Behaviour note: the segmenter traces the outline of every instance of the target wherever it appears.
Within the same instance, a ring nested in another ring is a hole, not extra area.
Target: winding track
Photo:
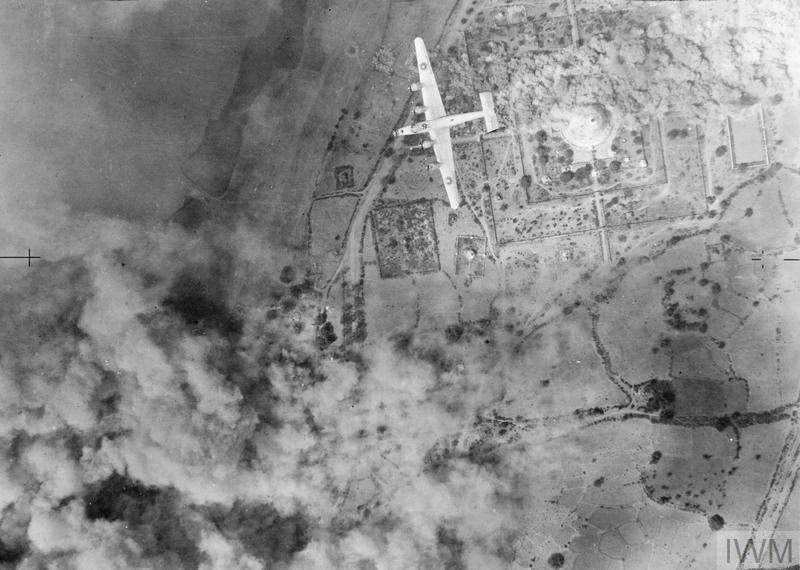
[[[800,420],[795,411],[791,425],[786,437],[766,494],[760,506],[756,516],[756,523],[752,533],[772,533],[777,530],[785,509],[791,498],[800,476]],[[741,570],[745,567],[741,564],[737,567]],[[765,567],[760,564],[759,568]]]
[[[335,271],[325,284],[320,289],[324,290],[323,305],[327,304],[330,293],[338,278],[342,276],[345,270],[349,270],[349,278],[353,283],[357,283],[361,277],[362,269],[361,263],[362,259],[361,250],[367,217],[372,207],[373,202],[379,197],[382,187],[380,181],[382,177],[394,172],[398,166],[392,160],[381,153],[367,180],[364,191],[350,222],[345,239],[345,249]],[[465,0],[455,0],[453,6],[442,27],[442,32],[437,39],[433,49],[437,49],[448,34],[453,22],[465,4]],[[403,109],[394,126],[393,130],[402,125],[409,113],[416,95],[410,92]]]

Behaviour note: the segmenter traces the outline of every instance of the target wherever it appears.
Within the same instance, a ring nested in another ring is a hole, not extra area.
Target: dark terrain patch
[[[283,283],[288,284],[292,282],[296,279],[297,273],[296,269],[292,265],[287,265],[282,268],[279,276],[279,280]]]
[[[0,564],[16,564],[22,561],[28,550],[26,545],[22,544],[7,544],[4,540],[0,539]]]
[[[240,118],[231,118],[224,116],[217,119],[209,120],[201,144],[184,162],[181,168],[183,175],[199,189],[211,196],[217,197],[226,193],[238,159],[243,137],[244,120]],[[200,208],[193,205],[192,209],[184,214],[183,218],[187,222],[191,222],[191,227],[197,227],[202,223],[204,216],[210,213],[207,208]]]
[[[281,16],[270,18],[261,34],[252,37],[247,41],[242,54],[236,79],[229,99],[217,118],[209,121],[201,144],[183,164],[182,173],[200,189],[213,196],[220,196],[228,191],[233,173],[239,161],[244,129],[247,123],[247,112],[271,79],[275,68],[291,70],[299,66],[303,55],[307,0],[281,0]]]
[[[299,66],[303,55],[304,47],[304,29],[306,21],[307,0],[282,0],[283,15],[282,22],[282,36],[275,49],[274,57],[276,66],[282,69],[294,69]]]
[[[733,378],[725,380],[702,378],[676,378],[673,383],[676,394],[675,406],[676,416],[681,417],[706,416],[719,416],[731,413],[745,406],[747,399],[747,385],[744,380]]]
[[[186,271],[175,280],[163,302],[165,308],[180,317],[185,324],[197,332],[204,332],[208,330],[215,330],[225,338],[238,337],[242,331],[242,324],[241,319],[230,311],[223,300],[226,296],[224,290],[224,284],[210,276],[203,280],[197,276],[197,271]]]
[[[295,553],[304,549],[310,540],[310,523],[299,513],[286,516],[281,515],[274,507],[268,504],[250,504],[238,501],[230,508],[218,505],[207,508],[208,517],[226,537],[240,541],[249,554],[269,564],[288,561]]]
[[[207,218],[211,216],[211,210],[202,200],[191,197],[187,197],[180,209],[173,214],[171,220],[187,230],[197,230]],[[220,184],[211,183],[212,188]]]
[[[640,407],[641,411],[648,413],[659,413],[660,417],[664,419],[672,419],[675,415],[675,404],[676,394],[672,382],[664,380],[652,379],[635,387],[646,397],[645,403]]]
[[[440,567],[449,570],[464,570],[466,567],[463,557],[464,553],[464,542],[458,536],[455,529],[447,527],[441,526],[437,528],[436,536],[437,542],[437,550],[442,563]]]
[[[100,420],[108,416],[113,414],[117,411],[120,398],[120,395],[118,391],[119,383],[117,375],[113,372],[106,370],[100,370],[100,381],[95,387],[90,397],[90,408],[95,411],[97,420]]]
[[[174,489],[147,486],[127,477],[114,473],[109,478],[90,488],[85,497],[85,515],[90,520],[122,521],[127,524],[131,536],[142,548],[145,556],[159,556],[164,558],[170,568],[196,568],[199,564],[201,556],[197,547],[184,526],[178,510],[178,495]]]

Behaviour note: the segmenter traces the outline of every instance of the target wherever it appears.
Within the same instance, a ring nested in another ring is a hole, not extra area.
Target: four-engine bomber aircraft
[[[493,95],[489,92],[480,92],[481,111],[449,115],[445,111],[424,41],[420,38],[414,38],[419,74],[419,82],[410,84],[411,91],[421,91],[423,105],[415,107],[415,113],[425,115],[425,121],[406,126],[394,131],[395,136],[419,135],[425,133],[429,134],[430,140],[423,141],[421,148],[433,148],[437,161],[433,166],[440,170],[451,207],[457,210],[460,201],[456,182],[455,165],[449,128],[468,122],[480,119],[484,119],[487,133],[496,130],[499,125],[494,109]]]

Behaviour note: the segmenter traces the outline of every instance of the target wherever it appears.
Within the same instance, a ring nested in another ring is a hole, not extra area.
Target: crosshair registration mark
[[[27,256],[0,256],[0,259],[27,259],[28,261],[28,267],[32,266],[31,265],[31,260],[34,259],[40,259],[40,256],[33,256],[32,257],[30,248],[28,248],[28,252]]]
[[[760,262],[761,270],[765,269],[765,250],[762,249],[760,252],[760,255],[754,256],[751,257],[751,261]],[[790,257],[792,258],[782,258],[782,261],[787,262],[800,262],[800,258]]]
[[[756,256],[751,257],[752,262],[753,261],[760,261],[761,263],[761,267],[762,271],[765,267],[764,260],[764,251],[762,248],[760,256],[756,257]]]

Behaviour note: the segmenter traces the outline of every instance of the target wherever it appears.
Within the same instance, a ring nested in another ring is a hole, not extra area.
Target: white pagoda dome
[[[593,148],[599,145],[609,137],[613,130],[611,115],[607,109],[600,104],[596,103],[572,109],[569,114],[567,125],[562,131],[563,137],[570,145],[581,148]]]

